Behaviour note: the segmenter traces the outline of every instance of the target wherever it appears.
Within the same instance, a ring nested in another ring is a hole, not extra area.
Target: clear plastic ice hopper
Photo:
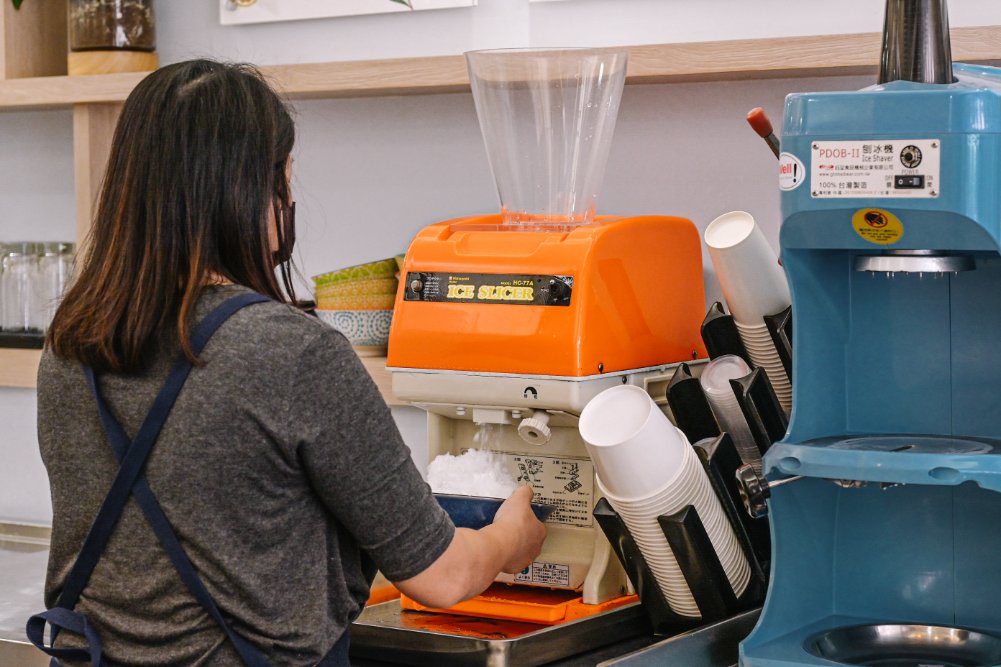
[[[598,193],[601,186],[625,80],[627,53],[624,49],[553,49],[545,50],[497,50],[466,53],[473,94],[491,168],[496,181],[504,224],[550,224],[585,223],[593,221]]]

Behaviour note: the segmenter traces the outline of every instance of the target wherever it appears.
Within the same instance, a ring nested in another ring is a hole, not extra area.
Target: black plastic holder
[[[746,463],[741,457],[729,435],[725,433],[707,445],[694,447],[706,471],[715,492],[720,499],[723,509],[743,546],[749,546],[756,558],[748,560],[752,569],[762,580],[767,578],[766,564],[770,561],[771,555],[770,529],[767,518],[753,518],[746,510],[743,503],[736,474],[737,469]]]
[[[792,307],[790,306],[779,313],[772,315],[763,318],[779,357],[788,376],[791,380],[793,367],[792,346],[793,332]]]
[[[594,515],[625,569],[639,596],[656,635],[669,636],[699,626],[719,621],[762,604],[767,587],[766,562],[760,558],[762,538],[767,549],[768,537],[767,520],[747,517],[749,522],[760,522],[749,531],[738,510],[742,507],[734,474],[741,460],[728,435],[722,434],[707,447],[696,447],[697,452],[751,568],[749,583],[743,594],[737,598],[695,507],[689,505],[677,513],[658,517],[658,521],[700,611],[701,618],[682,616],[674,612],[661,591],[653,574],[625,524],[606,499],[602,498],[594,509]]]
[[[699,380],[694,377],[688,364],[680,363],[668,384],[666,392],[666,399],[673,415],[676,426],[684,433],[690,443],[695,443],[705,438],[719,437],[720,431],[710,405]]]
[[[18,332],[0,331],[0,348],[33,349],[42,349],[44,345],[45,334],[38,332]]]
[[[772,444],[784,437],[788,426],[788,420],[784,411],[764,370],[756,367],[750,374],[740,378],[730,380],[730,385],[757,446],[761,457],[763,457]]]
[[[737,355],[744,359],[749,365],[753,365],[732,316],[726,313],[721,303],[717,301],[711,305],[701,325],[700,333],[711,360],[726,355]]]
[[[758,449],[762,458],[772,444],[783,437],[788,425],[788,420],[765,371],[757,367],[747,375],[729,382]],[[699,380],[693,376],[687,363],[681,363],[668,383],[666,398],[677,426],[693,444],[708,438],[717,438],[721,432],[709,402]]]

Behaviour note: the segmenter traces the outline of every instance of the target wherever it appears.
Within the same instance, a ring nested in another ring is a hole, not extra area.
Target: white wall
[[[470,8],[222,27],[218,23],[218,0],[173,0],[158,3],[159,50],[168,62],[201,53],[262,64],[454,54],[472,49],[526,46],[617,45],[880,31],[884,4],[879,0],[841,0],[837,2],[774,0],[574,0],[531,4],[526,0],[479,0],[478,6]],[[993,0],[950,0],[950,17],[952,26],[991,25],[1001,22],[1001,4]]]
[[[73,240],[75,235],[72,144],[72,114],[68,111],[0,114],[0,242],[20,240]],[[34,390],[0,388],[0,520],[11,519],[38,522],[49,522],[51,511],[46,475],[38,454],[35,421],[36,404]]]
[[[528,4],[527,0],[481,0],[476,8],[221,28],[215,3],[204,0],[172,0],[157,4],[159,52],[164,63],[202,55],[261,64],[448,54],[475,48],[513,46],[629,44],[880,30],[883,4],[876,0],[844,0],[838,3],[726,0],[591,0]],[[469,93],[437,96],[348,99],[298,103],[295,188],[300,222],[298,260],[306,276],[341,266],[397,254],[419,228],[441,218],[496,210],[497,202]],[[626,87],[599,209],[615,214],[660,213],[690,217],[702,230],[715,215],[738,208],[752,212],[777,247],[778,207],[774,157],[743,120],[747,109],[763,105],[778,125],[785,94],[796,91],[860,88],[871,81],[860,77]],[[71,114],[60,111],[0,114],[0,241],[71,239],[74,227]],[[0,388],[0,518],[47,522],[51,511],[35,438],[33,392]],[[985,0],[951,0],[952,25],[1001,24],[1001,3]],[[426,450],[422,415],[413,409],[396,409],[397,422],[422,465]],[[706,277],[710,298],[718,298],[718,286],[710,272]]]

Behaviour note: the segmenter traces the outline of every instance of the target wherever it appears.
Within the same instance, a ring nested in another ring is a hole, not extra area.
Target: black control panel
[[[452,303],[481,303],[519,305],[570,306],[574,284],[574,276],[560,275],[495,274],[436,272],[409,272],[406,277],[405,301],[447,302]]]

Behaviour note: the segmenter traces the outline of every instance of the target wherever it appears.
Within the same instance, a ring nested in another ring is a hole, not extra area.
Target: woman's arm
[[[433,607],[446,608],[480,593],[485,590],[500,572],[517,573],[530,564],[539,554],[546,535],[546,527],[535,517],[530,505],[533,494],[530,486],[521,486],[500,507],[492,524],[478,530],[457,528],[449,547],[427,568],[415,576],[394,583],[404,594],[422,604]]]
[[[301,354],[290,390],[290,440],[296,460],[324,505],[388,579],[414,599],[430,606],[447,606],[483,591],[501,571],[519,572],[538,555],[546,530],[530,510],[531,488],[518,489],[498,510],[493,524],[478,531],[456,529],[420,475],[384,401],[358,357],[339,333],[318,324],[318,335]]]

